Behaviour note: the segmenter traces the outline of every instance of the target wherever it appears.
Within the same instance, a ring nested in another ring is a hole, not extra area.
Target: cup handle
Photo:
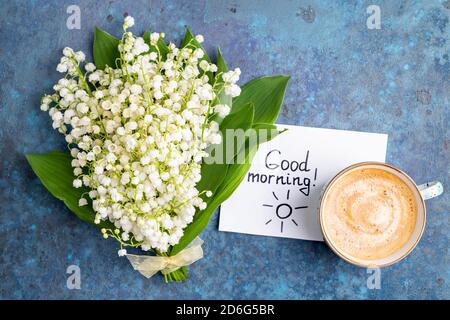
[[[430,182],[423,184],[419,185],[418,188],[420,192],[423,199],[426,200],[436,197],[442,194],[444,190],[442,183],[438,181],[432,181],[434,182]]]

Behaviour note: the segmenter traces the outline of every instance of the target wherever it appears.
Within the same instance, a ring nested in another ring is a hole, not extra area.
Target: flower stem
[[[180,282],[187,278],[188,276],[188,267],[184,266],[170,273],[166,274],[164,274],[165,282],[167,283],[175,281],[176,282]]]

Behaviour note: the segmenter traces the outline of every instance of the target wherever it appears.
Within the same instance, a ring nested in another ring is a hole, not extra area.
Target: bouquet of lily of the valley
[[[96,28],[93,49],[94,63],[85,63],[85,56],[83,52],[65,48],[57,70],[65,75],[53,87],[55,93],[42,97],[41,109],[48,112],[53,122],[53,127],[65,136],[68,152],[55,151],[47,154],[28,154],[27,158],[32,168],[45,187],[81,219],[98,227],[105,238],[114,238],[120,243],[119,256],[127,256],[134,268],[148,277],[161,270],[167,281],[180,281],[187,277],[187,266],[202,257],[201,241],[197,236],[205,227],[217,207],[233,193],[249,169],[251,159],[259,144],[272,138],[278,133],[274,124],[280,109],[288,79],[284,76],[262,77],[249,82],[241,88],[236,84],[241,72],[239,68],[229,70],[219,50],[216,62],[212,63],[201,44],[204,40],[201,35],[193,36],[188,28],[180,47],[164,41],[164,34],[145,32],[142,37],[137,37],[127,30],[134,24],[134,19],[128,15],[123,24],[124,34],[118,39]],[[139,248],[152,254],[133,255],[127,252],[126,247]]]

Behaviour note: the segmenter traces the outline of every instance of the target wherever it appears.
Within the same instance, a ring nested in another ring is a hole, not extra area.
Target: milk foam
[[[322,217],[325,230],[332,245],[347,255],[358,259],[373,260],[385,258],[397,251],[405,245],[411,236],[415,228],[417,216],[417,209],[414,194],[406,184],[395,175],[382,169],[370,168],[365,168],[351,171],[337,180],[328,192],[324,201]]]

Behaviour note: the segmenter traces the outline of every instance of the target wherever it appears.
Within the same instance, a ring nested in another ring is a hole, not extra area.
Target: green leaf
[[[234,109],[231,113],[226,116],[220,126],[220,129],[223,135],[227,129],[242,129],[246,130],[252,126],[255,112],[255,106],[250,102],[246,104]]]
[[[222,75],[223,73],[228,71],[228,68],[223,57],[219,48],[218,47],[217,58],[217,71],[214,76],[217,82],[217,89],[215,90],[220,91],[212,105],[223,104],[228,105],[232,109],[232,97],[228,95],[224,92],[223,86]],[[219,115],[215,115],[212,120],[220,124],[224,118],[219,117]]]
[[[235,171],[235,164],[229,164],[225,162],[227,158],[233,160],[237,152],[242,149],[246,141],[234,142],[233,154],[229,155],[226,154],[227,137],[226,132],[227,128],[232,130],[241,129],[245,131],[252,127],[254,112],[253,104],[249,103],[225,117],[220,128],[223,136],[221,145],[216,148],[222,148],[224,157],[221,163],[206,163],[202,163],[202,177],[197,186],[198,191],[209,190],[213,191],[213,197],[204,199],[208,204],[207,208],[202,211],[198,211],[195,215],[192,223],[188,225],[184,232],[183,236],[178,244],[171,249],[171,256],[182,250],[186,246],[205,228],[211,216],[220,203],[217,199],[222,192],[219,193],[218,188],[224,184],[233,183],[234,175],[230,176],[228,172],[230,169]]]
[[[146,31],[145,33],[144,31],[143,37],[144,41],[150,46],[150,51],[153,52],[159,52],[163,61],[167,60],[166,59],[167,54],[169,51],[169,49],[165,41],[161,38],[159,38],[156,44],[157,46],[157,48],[153,45],[150,43],[150,34],[152,34],[148,31]]]
[[[197,183],[196,187],[200,192],[205,191],[210,191],[214,194],[219,185],[221,184],[226,175],[228,167],[226,164],[219,164],[215,163],[209,164],[203,163],[201,167],[201,180]],[[203,198],[207,203],[210,198],[204,196]]]
[[[220,48],[218,48],[217,53],[217,72],[218,74],[227,72],[228,71],[228,67],[222,55]]]
[[[206,60],[207,62],[211,62],[211,61],[204,48],[196,39],[187,26],[186,27],[185,34],[181,47],[182,48],[188,47],[194,50],[198,48],[202,49],[204,53],[203,57],[198,61]],[[206,74],[208,75],[209,81],[212,84],[214,80],[213,73],[208,71]],[[199,74],[203,75],[204,73],[201,69]]]
[[[188,47],[194,50],[198,48],[201,48],[204,52],[204,56],[200,60],[205,60],[209,62],[211,61],[205,50],[201,44],[195,39],[195,36],[191,33],[190,29],[186,26],[184,39],[183,39],[181,47],[182,48]]]
[[[254,149],[249,150],[246,156],[244,163],[238,164],[239,163],[230,164],[225,178],[205,210],[195,213],[194,221],[185,228],[183,237],[181,238],[179,243],[172,248],[170,255],[175,255],[185,248],[196,236],[202,232],[207,225],[212,215],[221,203],[230,197],[242,181],[244,178],[251,165],[251,161],[255,153],[257,146],[254,146]]]
[[[253,80],[245,84],[242,88],[241,94],[237,97],[233,99],[233,109],[249,102],[253,103],[255,107],[255,112],[254,123],[274,123],[278,116],[284,96],[289,76],[280,76],[261,77]]]
[[[120,54],[118,48],[119,40],[108,33],[96,27],[94,37],[93,50],[94,62],[98,70],[99,69],[104,69],[107,65],[113,68],[116,68],[116,59],[120,58]]]
[[[221,133],[222,137],[222,142],[217,148],[222,148],[223,160],[224,164],[227,164],[233,160],[235,156],[242,147],[246,140],[244,139],[239,139],[239,132],[236,130],[240,130],[243,135],[250,129],[253,123],[254,114],[255,110],[253,104],[249,103],[231,113],[224,118],[220,126]],[[228,139],[233,139],[232,144]],[[238,136],[234,136],[235,133]]]
[[[218,49],[217,58],[217,71],[216,75],[220,75],[220,80],[221,78],[221,74],[222,74],[228,71],[228,68],[222,55],[220,49]],[[220,104],[225,104],[232,108],[232,97],[226,94],[225,93],[223,89],[218,96],[218,100]],[[221,87],[218,88],[221,89]]]
[[[107,227],[108,228],[114,228],[110,222],[103,222],[99,224],[94,224],[95,215],[88,195],[89,189],[85,187],[77,188],[72,187],[74,178],[71,163],[72,157],[67,153],[55,151],[47,154],[27,154],[26,157],[33,170],[47,190],[56,198],[63,201],[68,208],[78,216],[81,220],[94,225],[99,228]],[[83,195],[88,201],[88,205],[80,207],[77,202]]]
[[[267,142],[271,140],[283,132],[287,130],[288,129],[285,129],[281,131],[278,130],[276,125],[275,124],[267,123],[255,123],[252,125],[252,129],[256,130],[256,132],[258,139],[258,144],[260,144],[264,142]]]
[[[188,26],[186,26],[185,29],[185,34],[182,42],[181,47],[182,48],[186,47],[191,41],[191,40],[193,41],[192,43],[196,48],[201,46],[200,45],[195,39],[195,38],[191,32]]]
[[[256,152],[258,147],[257,145],[252,145],[249,150],[246,147],[245,154],[245,159],[243,163],[236,163],[230,164],[228,169],[227,174],[223,182],[219,187],[216,192],[216,196],[212,202],[213,206],[218,206],[224,201],[229,198],[239,185],[242,181],[251,166],[251,162]]]
[[[200,191],[209,190],[214,194],[217,188],[222,182],[225,177],[228,167],[227,159],[232,160],[237,152],[241,149],[244,142],[246,141],[235,141],[233,150],[227,150],[227,130],[236,130],[241,129],[243,133],[251,127],[254,113],[254,108],[251,104],[247,104],[240,109],[240,111],[228,115],[221,124],[220,128],[222,136],[222,142],[218,145],[213,145],[210,151],[210,156],[206,159],[204,161],[201,168],[201,179],[196,187]],[[219,159],[214,158],[216,152],[222,152],[218,155]],[[211,198],[204,198],[205,201],[209,202]],[[227,151],[232,152],[227,155]]]
[[[221,204],[230,197],[244,179],[251,165],[251,162],[258,148],[259,144],[270,140],[285,131],[278,131],[275,124],[261,123],[253,123],[251,129],[256,129],[258,137],[258,144],[249,144],[246,142],[240,146],[239,153],[235,155],[234,162],[228,165],[225,176],[223,178],[221,184],[217,187],[215,192],[212,197],[208,202],[208,206],[205,210],[197,212],[192,223],[188,225],[184,231],[184,234],[179,243],[172,248],[170,255],[175,255],[186,247],[196,236],[202,232],[207,225],[212,215]],[[227,117],[228,119],[221,125],[225,125],[234,121],[238,121],[240,114],[246,111],[246,106],[238,106],[238,110],[234,109]],[[270,135],[263,135],[261,140],[259,133],[262,129],[269,130]],[[245,160],[241,164],[235,160],[241,157]],[[213,174],[222,174],[223,167]]]

